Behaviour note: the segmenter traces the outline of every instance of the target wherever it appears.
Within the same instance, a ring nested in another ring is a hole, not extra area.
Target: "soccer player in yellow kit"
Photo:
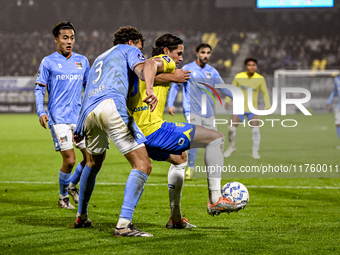
[[[232,115],[231,121],[232,125],[229,129],[228,137],[229,139],[229,147],[224,153],[224,157],[230,157],[232,153],[236,150],[235,142],[236,136],[236,130],[237,126],[243,122],[246,115],[252,127],[252,140],[253,144],[252,151],[252,157],[256,159],[260,159],[259,151],[260,143],[261,138],[259,125],[258,116],[250,112],[248,105],[248,88],[251,87],[252,89],[252,100],[254,108],[258,110],[258,95],[260,90],[263,94],[263,97],[265,105],[265,109],[271,109],[270,100],[265,80],[263,76],[257,73],[257,60],[254,58],[247,58],[244,63],[245,63],[246,71],[237,74],[234,78],[232,85],[236,86],[241,89],[244,95],[244,115]],[[229,109],[229,104],[231,100],[229,97],[226,97],[226,103],[225,105],[226,109]]]
[[[191,228],[196,226],[189,223],[187,219],[183,218],[180,209],[180,202],[187,160],[187,154],[185,151],[190,148],[206,148],[205,159],[206,166],[223,166],[223,153],[224,135],[217,131],[186,123],[175,123],[164,121],[163,116],[166,100],[170,87],[170,82],[166,80],[158,84],[154,84],[153,92],[159,100],[157,107],[154,112],[150,112],[149,105],[142,101],[145,95],[145,83],[140,80],[136,80],[129,93],[128,105],[128,109],[139,127],[147,139],[145,145],[150,158],[159,161],[166,161],[171,163],[168,175],[168,183],[171,215],[166,227],[170,229]],[[165,34],[156,39],[156,47],[153,48],[152,55],[155,61],[162,61],[164,69],[163,74],[175,72],[176,66],[183,60],[182,56],[184,48],[182,40],[174,35],[169,34]],[[222,172],[217,171],[207,173],[208,182],[209,198],[207,209],[209,214],[213,216],[225,212],[237,211],[244,208],[244,204],[235,204],[228,199],[221,196],[221,176]]]

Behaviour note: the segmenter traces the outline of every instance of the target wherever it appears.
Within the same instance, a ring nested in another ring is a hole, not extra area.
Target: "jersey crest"
[[[146,60],[145,56],[142,54],[138,53],[137,56],[138,58],[144,61]]]
[[[83,69],[82,64],[81,62],[75,62],[77,69]]]

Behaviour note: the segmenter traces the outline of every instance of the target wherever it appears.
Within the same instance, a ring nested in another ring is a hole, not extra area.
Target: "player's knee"
[[[211,137],[211,141],[213,141],[220,138],[224,141],[225,137],[224,137],[223,133],[216,131],[215,131],[213,136]]]
[[[99,172],[100,168],[101,170],[102,162],[98,162],[88,161],[86,164],[89,168],[98,172]]]
[[[184,163],[188,161],[188,156],[187,152],[183,152],[181,156],[181,163]]]
[[[150,174],[152,170],[152,164],[149,159],[148,161],[143,163],[143,165],[140,170],[145,173],[149,175],[150,175]]]
[[[73,158],[69,158],[65,160],[64,161],[64,165],[69,171],[73,171],[72,170],[75,164],[75,159]]]
[[[210,142],[207,146],[214,146],[221,147],[221,145],[224,145],[225,139],[224,135],[221,132],[221,136],[218,137]]]
[[[134,165],[133,163],[132,167],[135,169],[139,169],[138,170],[143,172],[149,175],[150,175],[152,169],[152,165],[150,160],[149,159],[148,157],[147,159],[143,160],[139,160],[137,164]]]

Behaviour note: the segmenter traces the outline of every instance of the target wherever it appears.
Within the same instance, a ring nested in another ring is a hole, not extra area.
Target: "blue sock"
[[[124,198],[120,216],[118,217],[123,218],[132,221],[132,217],[134,212],[134,210],[137,205],[142,194],[144,189],[144,185],[148,178],[148,175],[136,169],[133,169],[130,173],[130,174],[126,183],[124,194]]]
[[[196,148],[192,149],[190,149],[188,153],[189,161],[188,159],[189,163],[189,168],[193,168],[195,167],[195,163],[198,149]]]
[[[70,181],[71,177],[71,173],[67,174],[68,173],[64,173],[60,171],[59,172],[59,180],[60,194],[65,196],[66,195],[68,194],[68,188]]]
[[[340,126],[335,127],[337,128],[337,133],[340,140]]]
[[[77,185],[80,179],[80,177],[84,167],[80,164],[82,163],[79,163],[76,168],[75,171],[72,176],[70,182],[76,185],[76,183]]]
[[[99,171],[94,170],[90,168],[86,165],[83,170],[80,178],[79,191],[78,213],[81,215],[89,213],[88,212],[88,204],[95,186],[96,178],[97,175]]]

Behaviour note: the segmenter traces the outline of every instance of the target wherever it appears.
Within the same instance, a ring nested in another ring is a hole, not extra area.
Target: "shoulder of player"
[[[234,78],[243,78],[247,77],[247,73],[245,72],[239,72],[241,73],[237,73]]]
[[[204,68],[205,69],[208,71],[217,74],[215,73],[219,74],[217,70],[212,66],[208,64],[206,64]]]
[[[78,53],[72,52],[73,57],[86,58],[84,55]]]
[[[153,58],[157,58],[158,57],[164,60],[169,64],[172,62],[174,62],[174,60],[170,57],[164,54],[160,54],[152,57]]]
[[[78,53],[72,52],[73,57],[80,60],[84,60],[88,62],[88,61],[87,57],[83,55]]]
[[[49,55],[44,57],[42,60],[42,62],[51,61],[53,61],[55,58],[60,56],[60,52],[59,54],[57,51]]]
[[[192,61],[192,62],[186,64],[182,67],[184,71],[185,70],[191,70],[189,71],[194,70],[201,70],[201,68],[197,63],[196,61]]]
[[[255,71],[253,78],[263,78],[264,80],[264,76],[263,76],[260,74],[256,72]]]
[[[336,87],[340,86],[340,74],[338,77],[337,75],[334,79],[334,84]]]
[[[44,57],[41,61],[41,65],[43,65],[47,67],[48,66],[49,66],[52,61],[52,66],[54,61],[55,63],[56,61],[56,57],[58,57],[59,53],[57,52],[55,52],[49,55]]]

